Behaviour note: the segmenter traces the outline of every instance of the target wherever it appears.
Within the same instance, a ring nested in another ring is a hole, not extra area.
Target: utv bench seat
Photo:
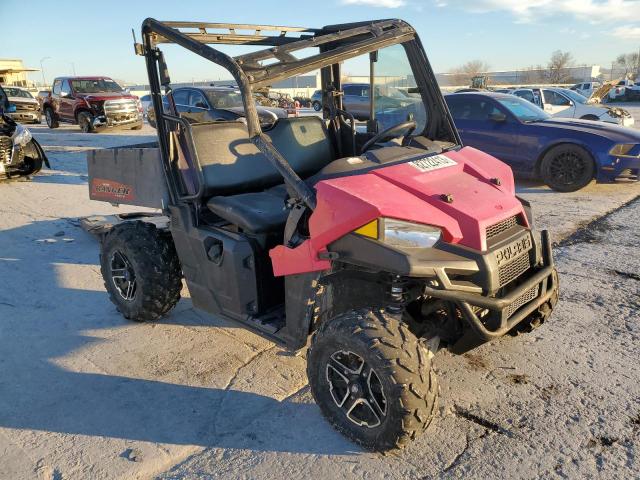
[[[286,189],[282,187],[283,178],[268,160],[249,139],[246,125],[239,121],[195,124],[191,126],[194,143],[202,170],[205,183],[204,196],[209,198],[206,204],[213,213],[249,232],[260,233],[282,229],[289,213],[285,208]],[[303,179],[316,173],[333,160],[333,152],[324,121],[315,116],[280,119],[272,129],[265,133],[279,152],[287,159],[294,170]]]
[[[269,191],[225,196],[212,197],[207,203],[208,209],[220,217],[241,228],[245,231],[256,233],[274,232],[282,228],[286,222],[289,212],[285,207],[286,190],[282,189],[282,191],[274,192]]]

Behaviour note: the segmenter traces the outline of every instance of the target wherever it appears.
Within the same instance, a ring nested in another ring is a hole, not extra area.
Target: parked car
[[[147,114],[146,113],[149,107],[152,103],[151,95],[147,94],[139,98],[142,108],[143,113]]]
[[[28,90],[19,87],[9,86],[4,86],[5,92],[8,97],[10,103],[15,106],[15,110],[7,114],[12,119],[26,123],[40,124],[41,122],[40,106],[38,102]]]
[[[45,99],[48,98],[51,92],[47,90],[40,90],[42,91],[38,91],[37,95],[35,97],[39,104],[40,110],[41,114],[42,113],[42,109],[44,102]]]
[[[15,112],[16,108],[14,104],[10,102],[7,94],[0,85],[0,178],[10,178],[14,176],[25,176],[32,175],[40,171],[43,165],[49,166],[48,160],[41,146],[32,136],[30,131],[22,125],[16,122],[8,115]]]
[[[312,107],[315,111],[320,111],[322,108],[322,91],[320,90],[316,90],[311,97]]]
[[[542,101],[542,106],[545,111],[554,117],[567,118],[576,118],[586,120],[597,120],[629,127],[634,125],[635,120],[627,110],[605,106],[597,103],[591,103],[583,96],[569,89],[552,87],[545,87],[533,90],[537,90]]]
[[[579,190],[595,179],[599,182],[610,182],[621,176],[637,178],[640,168],[640,132],[600,122],[555,118],[525,100],[509,95],[493,93],[448,94],[445,98],[464,143],[490,154],[509,164],[514,171],[522,176],[541,179],[554,190],[565,192]]]
[[[358,120],[368,120],[370,115],[370,87],[368,83],[346,83],[342,85],[343,97],[342,103],[344,110],[350,113]],[[376,110],[395,109],[401,109],[410,105],[421,102],[420,98],[411,97],[401,93],[398,89],[375,86],[375,96]],[[321,111],[321,94],[316,91],[312,97],[313,107],[316,111]]]
[[[622,79],[608,92],[608,101],[629,101],[640,100],[640,82],[635,82],[628,79]]]
[[[585,82],[581,83],[578,83],[568,88],[580,94],[588,99],[592,95],[594,91],[595,91],[603,85],[599,82]]]
[[[244,107],[239,89],[224,87],[201,86],[203,87],[181,87],[173,89],[172,94],[178,111],[182,117],[193,123],[222,120],[233,120],[244,116]],[[284,109],[277,107],[267,107],[257,106],[258,114],[264,127],[272,125],[278,118],[287,118],[288,114]],[[147,112],[149,124],[155,128],[155,114],[152,105]],[[163,100],[164,110],[168,111],[168,100],[165,96]]]
[[[123,128],[137,130],[142,129],[142,106],[139,99],[125,90],[109,77],[96,76],[92,77],[59,77],[54,80],[51,93],[43,102],[43,111],[49,128],[57,128],[60,122],[75,124],[79,125],[82,131],[86,133],[96,132],[106,128]]]

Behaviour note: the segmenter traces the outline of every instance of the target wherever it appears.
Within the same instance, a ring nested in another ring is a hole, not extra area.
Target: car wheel
[[[46,108],[45,111],[45,117],[47,125],[50,129],[58,128],[59,126],[59,121],[55,118],[55,114],[51,108]]]
[[[543,158],[540,165],[540,174],[543,181],[552,189],[561,192],[571,192],[579,190],[589,184],[593,178],[595,173],[595,164],[590,154],[583,148],[579,146],[570,144],[564,144],[552,148]]]
[[[586,115],[582,117],[580,117],[580,119],[585,120],[591,120],[596,121],[600,119],[595,115]]]
[[[19,169],[20,175],[27,176],[34,175],[39,172],[42,168],[43,162],[42,158],[35,158],[29,157],[24,159],[23,163]]]
[[[83,133],[94,133],[95,129],[92,122],[92,117],[90,113],[86,112],[80,112],[77,117],[78,124],[80,128]]]
[[[125,318],[140,322],[158,319],[169,312],[179,301],[182,284],[181,267],[170,234],[159,230],[152,224],[140,221],[131,221],[115,226],[107,235],[102,246],[100,256],[101,271],[106,289],[112,301]]]
[[[336,429],[355,442],[373,451],[384,451],[401,448],[425,430],[433,418],[437,403],[438,390],[436,377],[431,367],[430,353],[409,330],[408,326],[379,309],[361,309],[347,312],[325,321],[315,333],[307,355],[307,373],[312,393],[323,414]]]
[[[313,109],[318,112],[322,110],[322,106],[320,102],[316,101],[314,101],[312,105]]]

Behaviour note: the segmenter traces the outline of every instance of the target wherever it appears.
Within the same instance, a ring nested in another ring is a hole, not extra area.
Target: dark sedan
[[[234,120],[244,116],[244,108],[240,92],[234,88],[225,87],[202,86],[204,87],[182,87],[173,89],[173,97],[179,114],[188,121],[194,123],[223,120]],[[289,115],[283,108],[257,106],[258,114],[264,127],[270,126],[279,118],[285,118]],[[147,112],[149,123],[155,128],[155,116],[152,107]],[[163,101],[165,112],[169,108],[166,96]]]
[[[490,154],[510,165],[516,174],[541,179],[554,190],[566,192],[579,190],[595,179],[600,182],[610,182],[622,177],[637,179],[640,171],[640,132],[631,129],[594,121],[554,118],[528,101],[510,95],[495,93],[460,93],[444,96],[465,145],[471,146]]]

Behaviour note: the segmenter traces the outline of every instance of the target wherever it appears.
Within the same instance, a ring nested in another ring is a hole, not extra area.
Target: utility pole
[[[46,82],[45,74],[43,66],[43,62],[46,60],[52,58],[49,56],[45,56],[47,57],[44,57],[40,60],[41,70],[43,82],[43,86],[46,86],[47,83]]]
[[[610,80],[613,80],[613,72],[615,63],[616,62],[612,61],[610,73]]]

